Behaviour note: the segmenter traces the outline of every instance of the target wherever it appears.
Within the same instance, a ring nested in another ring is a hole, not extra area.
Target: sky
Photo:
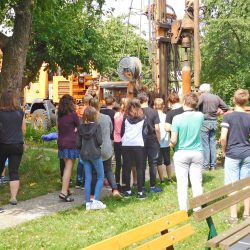
[[[132,9],[130,17],[130,23],[133,24],[137,25],[139,27],[140,23],[140,19],[141,19],[141,23],[142,31],[144,31],[148,34],[148,21],[146,16],[144,15],[140,15],[141,11],[139,10],[143,9],[144,10],[148,4],[149,1],[153,4],[153,0],[132,0]],[[111,7],[115,8],[114,15],[116,16],[124,14],[128,15],[129,13],[129,9],[131,4],[131,0],[106,0],[105,8],[111,8]],[[183,17],[184,13],[185,4],[185,0],[166,0],[167,4],[174,8],[175,11],[177,15],[178,19],[180,19]],[[142,9],[141,7],[142,4]]]

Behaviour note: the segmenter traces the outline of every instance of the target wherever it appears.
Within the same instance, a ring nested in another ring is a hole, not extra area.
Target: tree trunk
[[[2,42],[3,60],[0,82],[0,92],[7,89],[13,89],[19,97],[23,89],[22,81],[23,77],[24,69],[26,62],[26,58],[30,41],[32,22],[32,16],[34,1],[32,0],[18,0],[14,8],[15,14],[13,33],[12,37],[9,37],[7,42]]]

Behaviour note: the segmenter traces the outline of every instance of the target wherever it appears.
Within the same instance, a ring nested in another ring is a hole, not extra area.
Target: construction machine
[[[60,75],[55,74],[51,74],[47,69],[47,65],[48,64],[44,63],[40,70],[38,80],[37,82],[32,83],[24,89],[24,95],[25,111],[26,115],[29,119],[33,127],[37,129],[41,128],[47,130],[56,123],[56,105],[58,105],[60,99],[63,95],[67,94],[71,95],[75,99],[77,103],[81,102],[83,97],[88,90],[88,89],[93,87],[93,83],[97,80],[97,72],[93,71],[91,75],[86,73],[77,75],[72,75],[67,78]]]

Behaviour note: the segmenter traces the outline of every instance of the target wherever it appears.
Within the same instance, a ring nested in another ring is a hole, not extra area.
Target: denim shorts
[[[225,185],[245,178],[250,176],[250,156],[243,159],[234,159],[227,157],[225,157],[224,170],[224,181]]]

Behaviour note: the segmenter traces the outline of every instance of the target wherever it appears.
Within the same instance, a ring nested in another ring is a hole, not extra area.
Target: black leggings
[[[10,181],[14,181],[19,180],[19,168],[21,161],[23,153],[23,144],[0,144],[0,173],[1,175],[3,171],[5,166],[5,162],[7,159],[8,157],[8,164]]]
[[[125,179],[125,191],[129,191],[131,189],[130,186],[131,172],[131,168],[133,164],[133,160],[135,160],[136,169],[137,173],[137,182],[138,192],[142,192],[143,184],[143,179],[144,173],[143,175],[144,168],[144,164],[145,152],[144,147],[136,146],[123,146],[122,148],[122,152],[124,168],[123,169],[125,173],[124,175]]]
[[[120,182],[120,177],[121,171],[123,167],[122,158],[122,146],[121,142],[114,142],[114,150],[116,163],[115,174],[116,183],[118,184],[122,184]],[[122,183],[123,185],[125,180],[124,175],[124,171],[122,171]]]

